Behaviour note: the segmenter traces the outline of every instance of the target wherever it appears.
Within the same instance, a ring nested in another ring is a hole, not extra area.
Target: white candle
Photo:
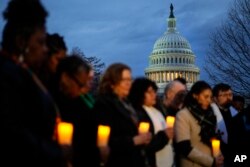
[[[220,155],[220,140],[214,139],[212,139],[212,148],[213,156],[216,157],[219,155]]]
[[[58,125],[58,140],[59,144],[66,145],[71,145],[72,141],[73,131],[73,124],[71,123],[64,122],[60,122]]]
[[[100,147],[102,147],[107,146],[109,137],[110,135],[110,128],[109,126],[99,125],[98,128],[98,136],[97,143],[98,141],[97,145]]]
[[[175,117],[171,116],[167,116],[166,120],[167,128],[173,128],[175,120]]]
[[[141,122],[139,125],[139,133],[146,133],[150,130],[149,129],[150,124],[147,122]]]

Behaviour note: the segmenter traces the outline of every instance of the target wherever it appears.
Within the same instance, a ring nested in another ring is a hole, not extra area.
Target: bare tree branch
[[[210,78],[214,84],[220,82],[222,82],[230,84],[235,92],[249,99],[250,97],[250,0],[235,0],[234,4],[230,9],[228,13],[228,17],[226,21],[217,29],[212,33],[211,32],[209,49],[206,56],[205,60],[206,60],[205,70]]]
[[[88,57],[87,58],[83,52],[82,52],[80,48],[76,47],[75,46],[72,50],[72,54],[75,54],[82,57],[85,60],[93,67],[94,71],[94,75],[92,91],[90,91],[94,94],[98,93],[96,91],[99,84],[100,78],[103,71],[105,67],[105,63],[102,62],[101,59],[98,58],[94,56]]]

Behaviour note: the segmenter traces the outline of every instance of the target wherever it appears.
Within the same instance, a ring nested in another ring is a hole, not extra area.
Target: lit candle
[[[171,116],[167,116],[166,120],[167,128],[173,128],[175,120],[175,117]]]
[[[149,129],[150,124],[147,122],[141,122],[139,125],[139,133],[146,133],[150,130]]]
[[[102,147],[107,146],[109,137],[110,135],[110,128],[109,126],[99,125],[98,128],[98,141],[97,139],[98,144],[96,144],[100,147]]]
[[[216,157],[219,155],[220,155],[220,140],[214,139],[212,139],[212,148],[213,156]]]
[[[65,122],[61,122],[59,123],[58,124],[58,140],[59,144],[66,145],[71,145],[72,141],[73,129],[73,125],[74,124]]]

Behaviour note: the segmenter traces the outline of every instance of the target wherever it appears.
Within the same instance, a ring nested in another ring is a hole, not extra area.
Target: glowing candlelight
[[[167,128],[173,128],[175,120],[175,117],[171,116],[167,116],[166,120]]]
[[[72,141],[73,129],[73,124],[71,123],[64,122],[60,122],[58,125],[58,140],[59,144],[66,145],[71,145]]]
[[[139,133],[146,133],[150,130],[149,129],[150,124],[147,122],[141,122],[139,125]]]
[[[110,128],[109,126],[99,125],[98,128],[98,141],[97,139],[98,144],[96,144],[100,147],[107,146],[109,137],[110,135]]]
[[[212,139],[212,148],[213,156],[216,157],[219,155],[220,155],[220,140],[214,139]]]

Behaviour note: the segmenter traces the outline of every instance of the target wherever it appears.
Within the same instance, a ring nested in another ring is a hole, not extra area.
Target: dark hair
[[[192,105],[197,104],[197,100],[193,97],[194,94],[197,95],[201,93],[203,91],[207,89],[210,89],[212,92],[212,89],[210,85],[204,81],[198,81],[196,82],[195,82],[193,86],[191,88],[191,90],[190,90],[185,98],[184,102],[184,106]]]
[[[178,77],[174,79],[174,81],[178,81],[182,83],[184,85],[186,85],[187,82],[185,78],[179,77]]]
[[[91,66],[79,56],[75,55],[70,55],[61,60],[58,65],[56,74],[57,78],[60,78],[61,74],[65,72],[66,73],[71,76],[77,75],[78,73],[83,71],[84,72],[89,73],[90,69],[91,71]]]
[[[17,39],[22,40],[20,41],[28,43],[27,42],[33,33],[39,28],[45,28],[46,18],[48,14],[47,12],[42,5],[39,0],[11,0],[3,13],[3,17],[7,22],[5,26],[3,31],[2,48],[8,52],[11,53],[19,54],[23,52],[24,52],[26,46],[22,46],[22,48],[18,45],[21,45],[17,43]]]
[[[181,104],[183,108],[183,105],[182,105],[185,99],[185,97],[186,97],[188,92],[185,90],[181,90],[183,91],[179,91],[175,96],[173,100],[173,106],[171,106],[178,110],[179,109],[181,108],[178,108]]]
[[[100,93],[98,94],[104,94],[113,92],[112,87],[112,85],[115,85],[119,83],[122,79],[122,73],[124,70],[128,70],[131,71],[130,67],[124,64],[120,63],[114,63],[109,66],[104,73],[101,79],[98,92]]]
[[[67,48],[63,37],[58,34],[59,33],[55,33],[53,34],[47,34],[46,42],[48,47],[48,55],[51,56],[56,53],[60,51],[60,50],[64,50],[67,51]]]
[[[141,77],[139,78],[137,78],[133,81],[132,86],[130,90],[129,96],[128,97],[131,102],[135,107],[139,107],[143,105],[145,97],[145,92],[149,89],[147,88],[152,87],[156,92],[158,90],[156,83],[147,78]]]
[[[218,97],[220,91],[224,91],[222,92],[230,90],[231,88],[228,84],[222,83],[218,83],[220,84],[216,84],[213,89],[213,95],[214,97]]]
[[[233,101],[238,101],[243,103],[244,105],[245,101],[244,97],[239,95],[235,95],[234,97],[233,95]]]

